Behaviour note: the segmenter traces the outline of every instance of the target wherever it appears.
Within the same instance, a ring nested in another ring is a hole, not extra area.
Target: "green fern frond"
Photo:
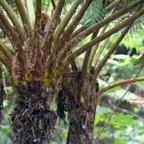
[[[135,48],[137,52],[139,52],[143,49],[144,45],[143,40],[144,42],[144,36],[143,38],[144,32],[144,25],[142,21],[143,21],[144,16],[139,17],[136,21],[135,21],[130,29],[127,33],[125,37],[123,39],[120,44],[124,45],[128,48],[132,49]],[[111,37],[110,42],[114,43],[113,42],[115,41],[122,31],[122,30],[118,32]],[[108,29],[112,28],[113,27],[117,24],[120,23],[121,20],[119,19],[116,21],[115,21],[109,25]]]
[[[50,0],[45,1],[47,0],[43,0],[42,3],[43,9],[42,7],[43,11],[47,11],[50,4]]]
[[[103,5],[101,0],[98,0],[94,1],[91,3],[84,16],[80,23],[83,27],[87,27],[86,28],[91,26],[95,24],[101,20],[103,19],[107,12],[104,10]]]
[[[136,52],[140,52],[142,49],[143,46],[144,48],[143,40],[144,42],[144,36],[143,38],[144,32],[144,25],[141,20],[142,20],[143,17],[144,19],[144,16],[142,16],[136,20],[133,25],[130,29],[126,36],[125,37],[122,41],[121,43],[125,45],[125,46],[130,48],[134,48],[138,51]]]

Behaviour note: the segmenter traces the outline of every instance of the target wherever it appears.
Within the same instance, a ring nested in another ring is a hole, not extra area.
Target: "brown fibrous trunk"
[[[91,87],[90,83],[91,79],[92,76],[90,74],[86,74],[85,78],[84,78],[82,86],[80,83],[82,82],[78,79],[70,79],[69,82],[69,88],[73,97],[74,98],[73,103],[75,102],[75,106],[71,103],[70,108],[68,108],[69,122],[69,128],[67,140],[67,144],[93,144],[94,142],[93,138],[94,126],[94,122],[96,106],[97,101],[96,96],[95,98],[97,87],[97,83],[95,86]],[[83,96],[83,102],[81,102],[80,97]]]
[[[46,144],[50,143],[50,142],[54,128],[57,118],[57,116],[55,112],[51,110],[46,102],[46,97],[43,96],[43,91],[40,81],[31,81],[33,82],[28,82],[28,86],[22,85],[17,86],[17,91],[18,95],[15,104],[14,109],[11,115],[11,132],[10,137],[14,144]]]

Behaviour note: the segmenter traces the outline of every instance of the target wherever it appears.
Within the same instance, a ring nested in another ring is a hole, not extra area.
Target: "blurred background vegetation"
[[[99,98],[98,105],[96,112],[94,137],[96,138],[96,143],[101,144],[142,144],[144,143],[144,82],[138,82],[132,85],[124,85],[120,87],[113,88],[105,93]],[[121,43],[117,48],[108,61],[101,72],[98,80],[100,84],[100,88],[107,86],[110,83],[133,77],[138,76],[144,76],[144,72],[141,68],[141,65],[136,65],[135,63],[138,58],[143,54],[144,50],[144,16],[143,16],[137,20],[132,27]],[[10,114],[13,108],[15,94],[10,84],[9,76],[4,66],[0,64],[2,76],[2,80],[4,93],[3,103],[1,107],[0,128],[0,144],[12,144],[9,138],[10,124]],[[106,11],[103,9],[102,0],[94,0],[93,2],[84,16],[79,25],[81,25],[85,28],[90,26],[101,20],[106,15]],[[65,125],[62,120],[58,120],[56,126],[53,136],[53,140],[50,144],[64,144],[66,140],[68,129],[68,125]],[[100,58],[104,57],[111,45],[119,34],[119,32],[111,37],[109,41],[106,45],[102,53]],[[107,122],[114,109],[120,98],[124,97],[122,100],[115,113],[103,131],[98,138],[97,136]],[[43,10],[50,12],[50,5],[49,1],[43,0]],[[136,99],[141,98],[141,102],[143,102],[143,104],[135,104],[129,105],[129,101],[130,103],[133,97]],[[2,31],[0,31],[0,38],[11,48],[10,44]],[[17,14],[16,8],[12,0],[7,0],[11,7],[15,12]],[[80,67],[83,60],[84,54],[76,60]],[[88,37],[82,41],[80,45],[89,41],[90,37]],[[108,27],[109,28],[117,23],[117,21],[111,23]],[[67,0],[67,5],[70,7],[72,1]],[[99,48],[99,49],[103,47],[104,43],[105,42],[101,42]],[[54,102],[52,105],[53,109],[56,109],[56,105]],[[94,3],[100,1],[98,6]],[[95,66],[96,64],[92,64]]]

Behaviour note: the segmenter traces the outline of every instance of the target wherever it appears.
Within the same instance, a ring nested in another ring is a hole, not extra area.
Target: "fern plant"
[[[96,81],[102,68],[118,45],[127,33],[134,21],[144,14],[143,0],[139,0],[132,3],[120,1],[108,1],[80,0],[70,1],[71,5],[67,3],[69,1],[61,0],[56,1],[51,0],[48,12],[51,14],[42,11],[42,0],[38,0],[34,1],[30,0],[14,0],[18,14],[18,15],[12,10],[9,4],[4,0],[0,0],[0,4],[2,8],[0,11],[0,27],[10,41],[12,48],[11,50],[1,39],[0,44],[0,61],[4,64],[8,71],[11,79],[11,83],[17,95],[15,102],[14,110],[11,115],[11,138],[14,144],[21,143],[21,144],[34,143],[41,144],[50,143],[53,130],[58,116],[64,119],[65,117],[66,105],[69,116],[69,130],[67,139],[67,143],[93,143],[93,131],[96,105],[98,98],[102,93],[111,88],[126,83],[144,80],[144,78],[134,78],[113,84],[98,91],[98,83]],[[105,45],[107,43],[111,35],[117,32],[121,30],[123,31],[115,41],[109,51],[95,68],[91,67],[93,63],[97,63],[102,51],[105,47],[98,51],[99,44],[104,40]],[[75,59],[83,53],[85,53],[81,68],[78,68]],[[50,109],[50,104],[55,97],[57,97],[57,113]],[[100,13],[93,16],[94,12],[90,8],[96,5],[98,6],[97,11],[102,11],[103,14],[99,17]],[[124,19],[115,25],[111,29],[107,29],[110,23],[116,20],[120,20],[122,16]],[[84,44],[79,43],[84,40],[90,35],[90,39]],[[129,17],[124,18],[124,14],[132,13]],[[86,19],[91,12],[92,13],[91,19]],[[85,18],[88,23],[84,24]],[[19,16],[22,20],[17,20]],[[96,20],[91,20],[95,17]],[[95,56],[97,57],[95,62]]]

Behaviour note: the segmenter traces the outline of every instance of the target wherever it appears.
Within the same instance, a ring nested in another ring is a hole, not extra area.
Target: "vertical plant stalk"
[[[0,26],[1,24],[2,29],[6,34],[11,41],[11,42],[13,46],[17,46],[19,48],[16,48],[22,51],[22,43],[18,37],[16,32],[15,31],[13,26],[12,28],[12,26],[2,11],[0,9],[0,19],[1,17],[0,22]],[[12,40],[13,39],[15,40]]]
[[[62,37],[59,41],[59,45],[57,51],[57,52],[61,50],[65,44],[69,39],[71,35],[82,18],[88,8],[92,1],[93,0],[86,0],[86,1],[82,7],[79,11],[77,15],[76,15],[74,19],[70,25],[65,31],[62,36]],[[66,53],[61,53],[60,51],[61,59],[60,57],[60,62],[62,62],[62,60],[66,57]],[[68,51],[67,53],[69,53]]]
[[[36,11],[35,22],[34,30],[35,29],[34,33],[35,31],[34,36],[35,34],[34,38],[36,38],[38,32],[39,34],[41,31],[41,17],[42,5],[42,1],[40,0],[36,0]],[[39,41],[41,40],[39,38],[37,43],[41,43]]]
[[[54,12],[53,18],[52,18],[48,27],[48,29],[45,36],[44,45],[44,54],[46,51],[46,54],[49,54],[52,42],[54,31],[55,33],[55,28],[56,30],[58,23],[59,25],[61,12],[62,11],[65,1],[66,0],[59,0]]]
[[[60,20],[60,16],[65,2],[65,0],[59,0],[54,12],[54,14],[51,20],[50,21],[50,25],[49,23],[48,29],[45,36],[44,41],[43,50],[44,48],[43,53],[44,53],[43,56],[42,60],[43,62],[47,62],[46,64],[44,70],[44,75],[42,77],[43,81],[45,79],[46,81],[46,76],[47,78],[49,74],[48,73],[53,69],[49,67],[52,67],[51,63],[50,65],[52,57],[49,58],[49,55],[52,55],[53,52],[54,54],[55,48],[52,44],[53,40],[53,35],[56,29],[58,24],[59,24]],[[52,54],[51,52],[52,50]],[[50,61],[48,62],[46,61]]]
[[[83,0],[78,0],[74,2],[74,3],[66,15],[57,28],[55,33],[54,36],[54,42],[56,46],[54,51],[53,49],[53,51],[50,56],[48,64],[49,62],[49,68],[47,69],[48,73],[50,71],[50,67],[52,67],[52,65],[53,61],[57,62],[54,60],[54,55],[58,56],[57,55],[57,54],[61,48],[61,43],[60,45],[59,39],[65,28],[69,22],[71,18],[75,12],[77,8],[80,4],[82,1]],[[76,17],[74,21],[73,22],[72,28],[70,25],[71,29],[70,27],[69,31],[70,29],[69,33],[69,35],[71,30],[73,31],[78,23],[77,24],[77,20],[79,23],[79,21],[81,18],[81,16],[83,16],[85,10],[84,9],[80,11],[82,12],[80,14],[82,15],[76,16]],[[57,47],[58,42],[59,44]],[[62,41],[61,41],[62,43],[64,42]]]
[[[3,8],[8,15],[13,24],[13,25],[16,30],[18,35],[19,35],[21,42],[25,41],[24,40],[24,35],[25,35],[23,30],[16,17],[14,13],[8,4],[5,0],[0,0],[0,3]]]
[[[60,61],[66,57],[66,53],[65,51],[63,52],[63,47],[68,41],[71,36],[71,35],[74,31],[76,27],[82,18],[87,9],[91,3],[92,2],[91,0],[87,0],[77,14],[74,19],[71,23],[70,25],[65,31],[59,41],[59,43],[56,54],[57,54],[60,50],[60,56],[61,54],[60,58],[61,56],[60,60],[61,59]],[[67,53],[69,53],[69,48],[68,50],[67,48],[68,52]],[[61,51],[62,49],[62,51],[61,53],[60,49]]]
[[[23,23],[24,31],[25,29],[25,34],[27,37],[28,39],[28,37],[32,39],[32,34],[33,36],[32,32],[32,29],[30,25],[30,21],[29,20],[24,6],[22,2],[23,1],[18,0],[14,0],[20,15]]]
[[[98,66],[96,70],[93,75],[91,83],[93,85],[95,80],[95,78],[96,80],[98,76],[105,63],[106,63],[109,58],[114,51],[122,40],[127,33],[131,26],[132,26],[133,22],[130,22],[132,23],[128,25],[117,40],[116,41],[114,44],[103,59]]]
[[[34,33],[34,45],[32,54],[33,54],[32,58],[30,58],[35,60],[31,60],[34,62],[34,67],[35,73],[34,71],[33,77],[37,77],[37,79],[40,75],[42,65],[41,62],[41,57],[42,59],[41,52],[41,42],[40,44],[41,38],[41,34],[40,36],[41,30],[41,17],[42,5],[42,1],[40,0],[36,0],[36,14],[35,18]]]
[[[71,22],[69,26],[65,31],[62,36],[62,37],[59,41],[59,43],[58,50],[62,49],[62,48],[69,39],[71,35],[82,18],[88,8],[92,1],[93,0],[86,0],[86,1],[75,17],[73,21]]]
[[[60,38],[61,35],[68,23],[75,12],[77,8],[80,4],[82,1],[83,0],[75,0],[74,4],[73,5],[68,12],[64,18],[59,25],[55,33],[54,38],[54,42],[57,43],[59,38]]]
[[[55,1],[53,0],[51,0],[52,5],[54,10],[55,10],[56,6]]]
[[[26,63],[26,57],[24,51],[22,47],[22,44],[17,34],[14,29],[9,22],[6,17],[3,13],[4,12],[0,11],[0,18],[1,16],[0,24],[4,32],[6,32],[6,34],[10,40],[12,45],[13,45],[15,53],[16,58],[18,61],[20,65],[18,65],[19,69],[18,67],[20,74],[21,72],[21,76],[18,78],[22,79],[20,80],[27,79],[28,75],[27,76]]]
[[[90,56],[88,66],[89,64],[89,68],[92,64],[92,63],[94,59],[96,64],[97,62],[104,48],[107,43],[109,38],[106,40],[105,39],[105,44],[103,46],[99,51],[96,55],[96,53],[97,49],[98,51],[99,43],[95,46],[92,48]],[[101,30],[99,35],[100,35],[105,32],[106,28],[107,30],[108,25],[105,25]],[[109,15],[112,15],[115,11],[116,7],[112,9]],[[97,64],[92,65],[95,67],[95,65]]]
[[[83,79],[85,77],[86,72],[90,72],[90,67],[88,67],[88,64],[89,64],[90,53],[91,54],[92,47],[91,48],[89,48],[89,50],[86,52],[85,57],[84,56],[83,65],[82,65],[81,81],[83,81]],[[93,33],[93,35],[92,35],[92,39],[95,38],[98,35],[98,31],[96,31]],[[82,82],[82,83],[84,83]]]
[[[95,68],[101,55],[104,49],[108,42],[110,38],[109,36],[104,42],[104,43],[97,53],[94,57],[93,59],[95,62],[94,61],[94,66]]]
[[[50,79],[48,78],[49,74],[52,70],[52,66],[51,61],[52,57],[48,57],[52,55],[53,52],[54,54],[55,48],[56,47],[52,46],[53,39],[53,35],[57,26],[58,25],[60,21],[60,17],[65,1],[66,0],[59,0],[54,12],[54,14],[51,20],[50,21],[50,25],[49,23],[48,29],[45,36],[44,41],[43,50],[44,48],[43,53],[44,53],[43,56],[42,61],[47,62],[45,65],[44,70],[44,74],[42,75],[43,83],[47,84],[48,85]],[[52,54],[51,52],[52,50]]]
[[[12,61],[12,57],[11,52],[7,47],[1,40],[0,42],[0,50],[3,54],[3,56],[4,54],[6,58],[10,61]]]
[[[11,75],[12,70],[11,72],[12,69],[11,68],[11,61],[8,61],[10,60],[6,58],[5,55],[0,52],[0,60],[5,66],[8,70],[8,71]]]

